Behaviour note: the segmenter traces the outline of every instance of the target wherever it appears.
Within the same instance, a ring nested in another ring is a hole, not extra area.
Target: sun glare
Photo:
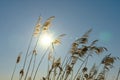
[[[49,46],[52,42],[52,35],[47,33],[45,33],[41,35],[40,44],[43,46]]]

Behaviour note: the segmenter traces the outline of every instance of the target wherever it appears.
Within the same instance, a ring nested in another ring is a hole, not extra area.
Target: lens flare
[[[53,39],[51,34],[45,33],[41,35],[40,39],[40,43],[42,46],[46,46],[46,47],[50,45],[51,44]]]

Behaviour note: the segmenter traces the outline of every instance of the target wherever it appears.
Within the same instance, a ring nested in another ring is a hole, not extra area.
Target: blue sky
[[[42,23],[48,18],[51,16],[55,16],[55,18],[52,24],[53,24],[51,28],[51,29],[55,35],[58,35],[62,33],[68,34],[67,35],[63,40],[63,44],[58,48],[65,52],[64,53],[68,51],[72,42],[73,41],[78,37],[82,36],[88,29],[92,28],[94,30],[91,34],[91,40],[98,39],[100,40],[99,45],[104,45],[109,49],[109,53],[111,53],[116,56],[120,56],[120,44],[119,46],[120,40],[119,34],[120,30],[120,1],[118,0],[1,0],[0,3],[0,54],[0,76],[1,80],[7,80],[9,79],[13,69],[15,60],[18,53],[22,51],[24,53],[31,35],[32,35],[33,27],[34,27],[39,16],[41,15],[43,19]],[[66,46],[65,49],[61,47]]]

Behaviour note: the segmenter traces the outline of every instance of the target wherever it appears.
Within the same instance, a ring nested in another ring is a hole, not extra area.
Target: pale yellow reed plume
[[[51,61],[52,61],[53,57],[51,50],[48,55],[48,60]]]
[[[88,38],[90,33],[92,30],[93,29],[89,29],[82,37],[77,39],[76,41],[75,39],[75,43],[80,44],[86,44],[88,42]]]
[[[61,38],[65,36],[67,34],[62,34],[60,35],[56,38],[54,39],[52,43],[55,44],[61,44]]]
[[[43,25],[42,27],[43,31],[44,31],[48,30],[52,23],[51,24],[52,20],[56,17],[54,16],[50,16],[52,17],[49,17]]]
[[[21,59],[21,54],[23,53],[19,53],[19,54],[16,61],[17,65],[19,63]]]
[[[19,73],[22,78],[24,74],[24,70],[22,68]]]
[[[61,64],[61,58],[59,58],[52,64],[53,68],[59,67]]]
[[[40,32],[41,24],[41,20],[42,18],[40,16],[35,27],[33,35],[35,36],[33,37],[38,37],[38,36]]]
[[[16,70],[17,64],[20,62],[21,56],[22,53],[19,53],[18,57],[17,57],[15,65],[11,78],[11,80],[13,80],[14,74]]]

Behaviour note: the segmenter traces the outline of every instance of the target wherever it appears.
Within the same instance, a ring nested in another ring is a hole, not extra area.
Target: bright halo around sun
[[[48,33],[43,33],[40,38],[40,43],[42,46],[49,47],[47,46],[51,45],[53,38],[52,39],[52,34]]]

